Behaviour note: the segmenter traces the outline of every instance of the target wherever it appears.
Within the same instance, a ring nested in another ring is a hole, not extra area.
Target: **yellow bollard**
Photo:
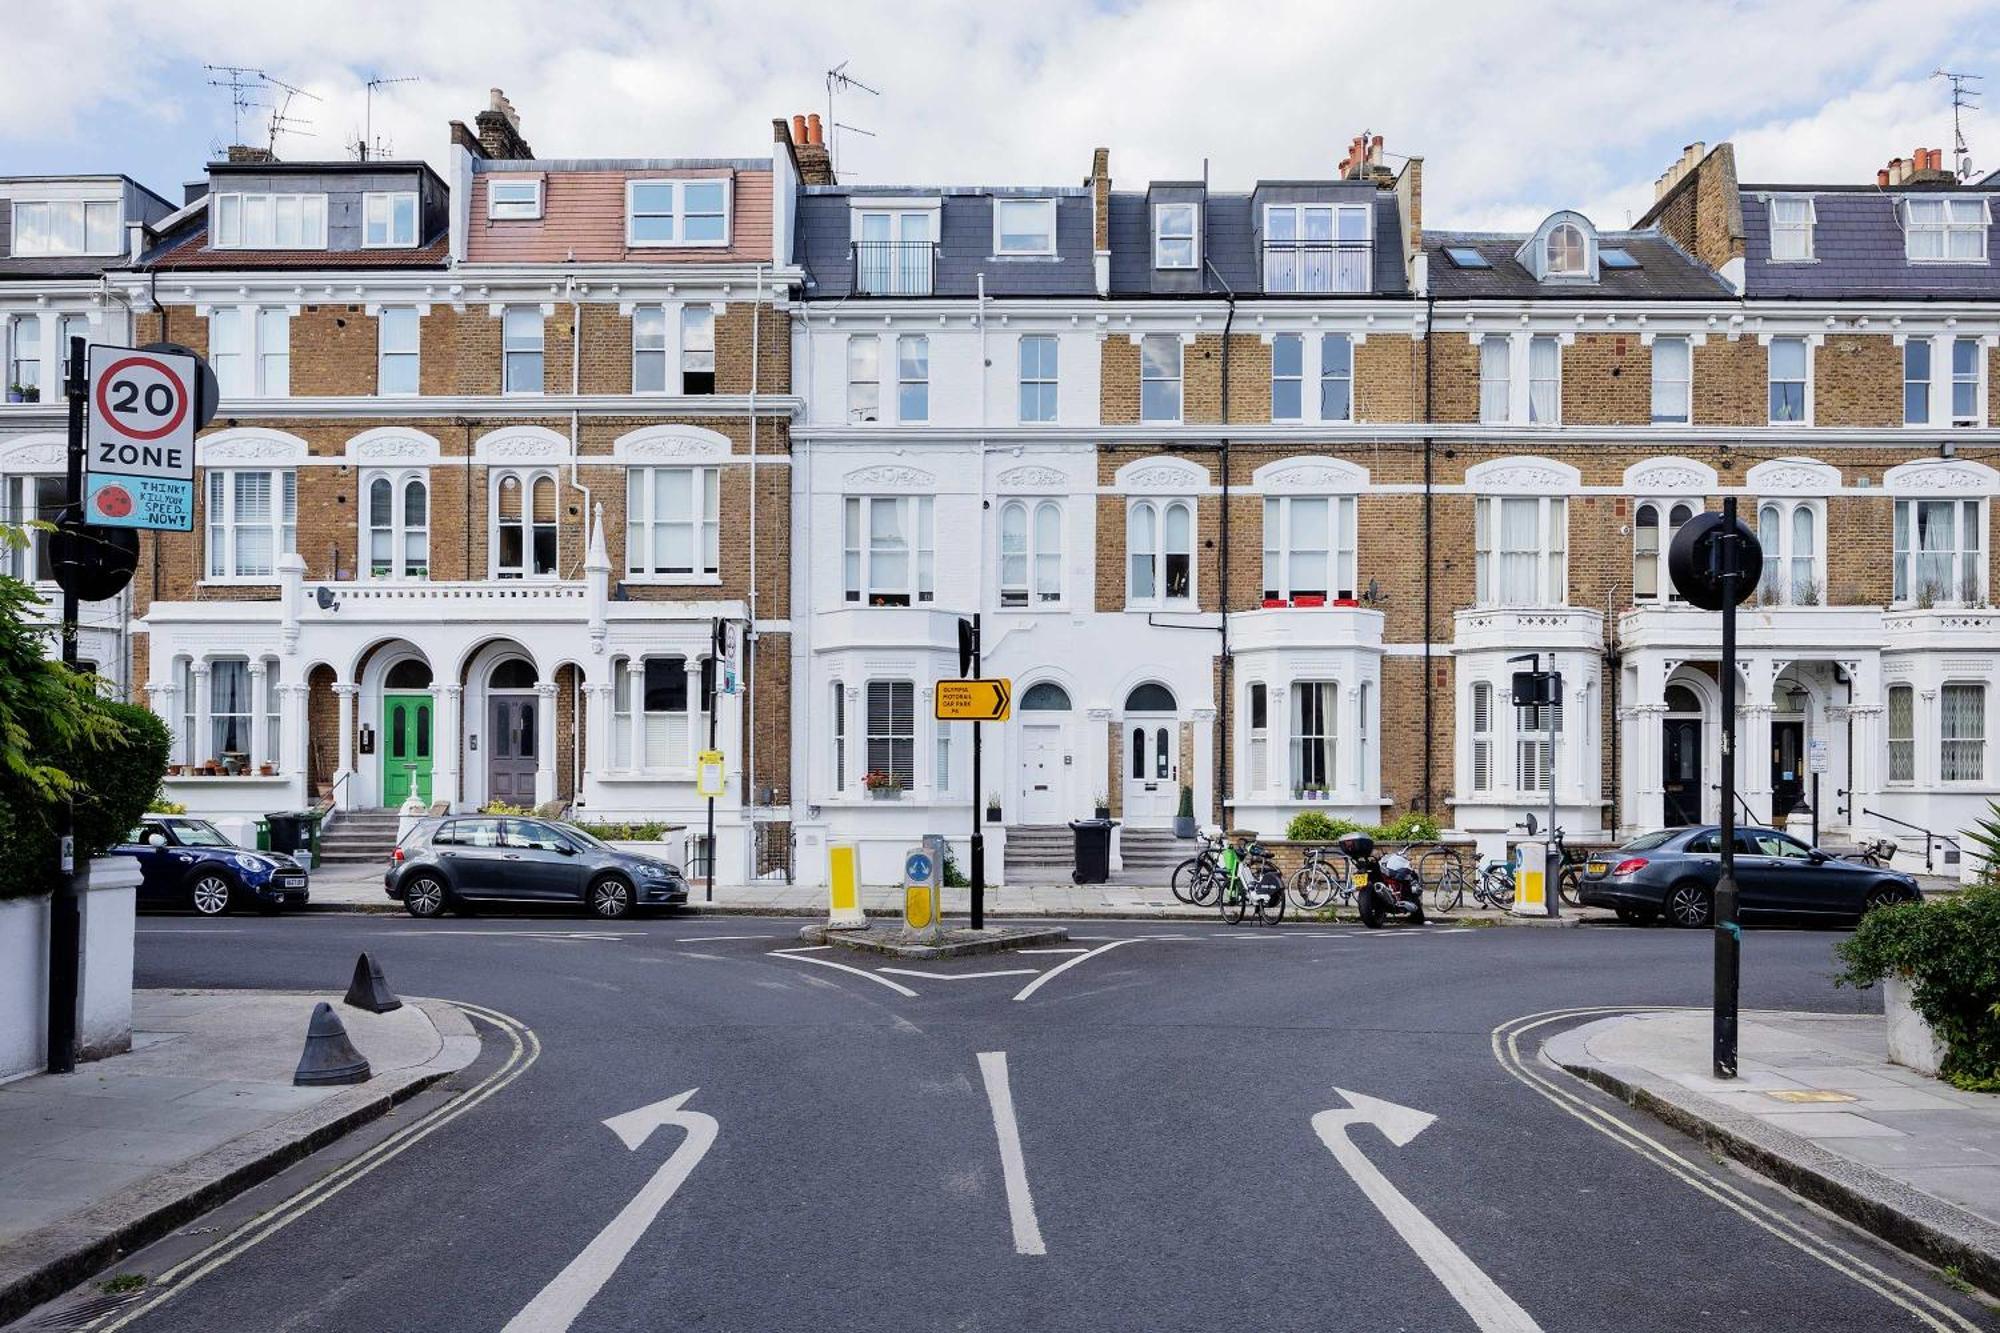
[[[859,847],[851,843],[829,844],[830,874],[829,929],[867,929],[868,922],[859,902]]]
[[[1513,915],[1540,917],[1548,915],[1546,863],[1547,844],[1537,839],[1517,844],[1514,881],[1515,894],[1511,909]]]

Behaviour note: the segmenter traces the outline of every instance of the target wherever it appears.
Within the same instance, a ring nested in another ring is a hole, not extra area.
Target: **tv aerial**
[[[870,137],[876,137],[873,131],[838,121],[835,115],[835,97],[837,93],[857,91],[880,97],[880,91],[847,74],[848,60],[827,71],[825,77],[828,107],[826,120],[829,136],[830,165],[837,175],[838,161],[839,131],[844,130]]]

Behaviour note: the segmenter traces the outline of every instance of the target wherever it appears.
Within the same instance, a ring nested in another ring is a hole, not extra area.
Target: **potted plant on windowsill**
[[[38,386],[14,383],[8,386],[7,401],[11,403],[38,403],[40,399],[40,390]]]
[[[997,824],[1001,823],[1003,818],[1002,806],[998,796],[988,798],[985,814],[988,823]]]
[[[263,763],[259,765],[258,774],[261,777],[272,777],[276,775],[276,771],[274,765],[270,763]]]
[[[873,799],[884,800],[892,800],[900,797],[901,791],[892,775],[879,770],[871,770],[864,775],[863,784],[868,796]]]
[[[1174,823],[1174,831],[1176,838],[1189,839],[1195,837],[1196,827],[1191,786],[1183,782],[1180,787],[1178,808]]]

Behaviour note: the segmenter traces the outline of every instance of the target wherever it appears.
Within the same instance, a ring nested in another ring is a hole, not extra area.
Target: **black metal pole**
[[[1738,1073],[1738,999],[1740,968],[1740,932],[1734,850],[1736,785],[1734,772],[1736,741],[1736,606],[1740,554],[1736,535],[1737,505],[1735,496],[1724,497],[1722,532],[1716,546],[1720,561],[1721,615],[1721,772],[1720,871],[1714,899],[1713,1036],[1713,1073],[1719,1079],[1734,1079]]]
[[[1818,848],[1820,841],[1821,775],[1815,771],[1812,775],[1812,845]]]
[[[712,620],[711,656],[707,687],[708,731],[707,750],[714,752],[717,742],[717,698],[721,672],[725,631],[723,620],[718,616]],[[705,901],[713,902],[716,866],[715,796],[711,795],[706,799]]]
[[[973,930],[983,929],[984,854],[982,791],[982,723],[975,720],[972,724],[972,828],[970,842],[970,925]],[[972,618],[973,629],[972,678],[981,678],[983,649],[981,613],[975,612]]]
[[[80,971],[80,909],[75,875],[73,810],[68,800],[62,802],[57,819],[59,871],[51,898],[48,1011],[47,1016],[47,1071],[54,1074],[69,1073],[75,1069]],[[88,388],[85,338],[71,337],[68,347],[67,403],[66,518],[79,522],[83,511],[84,422]],[[64,579],[61,614],[61,647],[64,666],[77,669],[79,603],[73,579]]]

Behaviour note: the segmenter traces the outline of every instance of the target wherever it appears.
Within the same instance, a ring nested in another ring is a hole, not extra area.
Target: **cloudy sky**
[[[1218,187],[1330,172],[1355,133],[1382,133],[1390,153],[1425,156],[1426,222],[1438,227],[1526,228],[1557,206],[1579,206],[1605,226],[1621,225],[1651,203],[1651,181],[1692,140],[1734,140],[1745,180],[1866,181],[1892,155],[1950,143],[1949,95],[1937,68],[1989,73],[1994,109],[1966,122],[1975,168],[2000,169],[2000,7],[1991,0],[1929,0],[1918,16],[1901,0],[1699,1],[1629,5],[1559,0],[1277,3],[1270,0],[1013,0],[991,5],[830,0],[811,5],[759,0],[346,0],[339,4],[253,0],[79,0],[41,7],[34,23],[13,25],[0,97],[0,174],[123,170],[173,198],[211,152],[234,140],[231,99],[204,64],[249,66],[306,91],[284,108],[301,129],[276,141],[288,160],[350,156],[363,127],[363,86],[370,77],[416,77],[376,91],[373,129],[398,154],[443,162],[449,118],[472,119],[494,85],[507,90],[541,156],[766,156],[773,116],[827,109],[825,70],[840,63],[877,91],[839,97],[835,117],[869,133],[841,132],[837,148],[842,177],[865,182],[1073,184],[1086,174],[1092,147],[1106,144],[1120,185],[1209,172]],[[273,89],[243,118],[242,139],[265,143]]]

